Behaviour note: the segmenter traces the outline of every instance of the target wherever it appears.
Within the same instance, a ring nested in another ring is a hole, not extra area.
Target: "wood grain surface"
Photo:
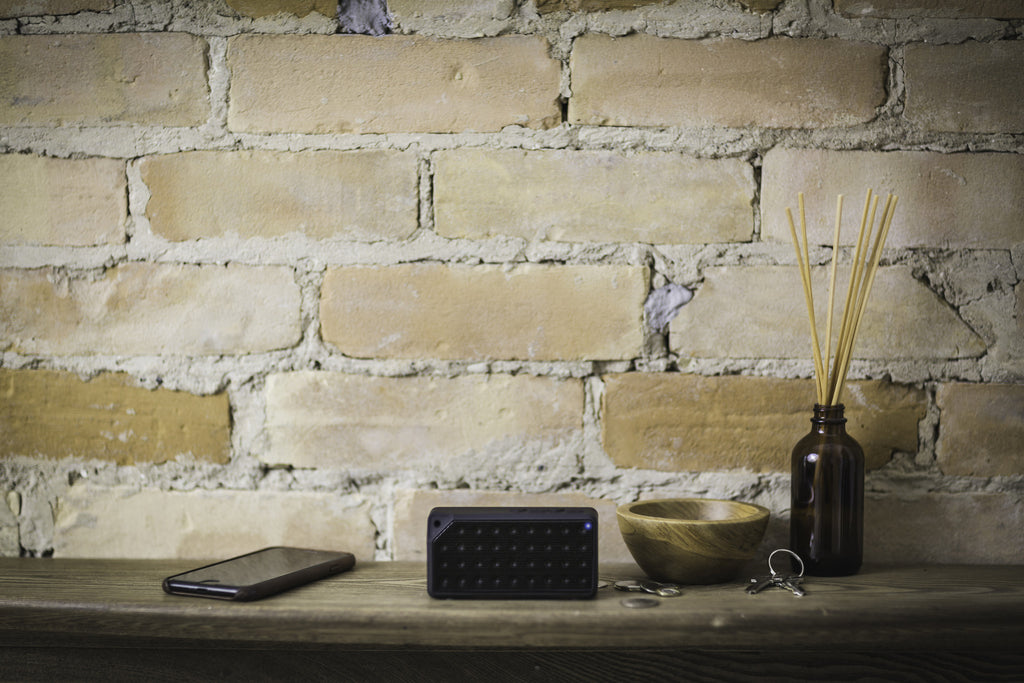
[[[684,648],[692,650],[791,651],[1017,651],[1024,640],[1024,568],[1017,566],[868,567],[853,577],[806,579],[807,596],[799,598],[777,588],[752,596],[744,593],[745,579],[730,584],[686,587],[681,597],[659,599],[658,607],[634,610],[620,604],[629,594],[604,587],[590,600],[435,600],[425,591],[425,567],[420,563],[360,562],[353,571],[253,603],[236,603],[165,595],[160,588],[163,577],[190,568],[195,562],[25,559],[0,559],[0,645],[93,644],[131,641],[149,646],[254,647],[434,648],[637,649]],[[602,565],[602,579],[643,578],[635,565]]]

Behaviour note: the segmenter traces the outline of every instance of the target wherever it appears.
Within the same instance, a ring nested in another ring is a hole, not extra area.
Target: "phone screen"
[[[234,599],[253,599],[349,569],[354,565],[354,558],[350,553],[313,550],[285,547],[271,547],[193,570],[167,578],[164,583],[165,590],[170,593]]]
[[[245,586],[260,583],[283,575],[292,573],[323,561],[324,551],[279,547],[262,550],[178,575],[174,578],[179,580],[200,583],[213,580],[221,584],[233,586]]]

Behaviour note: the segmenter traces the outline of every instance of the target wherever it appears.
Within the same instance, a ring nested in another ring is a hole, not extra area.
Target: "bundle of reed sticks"
[[[865,201],[860,228],[851,266],[849,280],[841,319],[833,350],[833,334],[836,287],[837,257],[839,249],[843,195],[838,195],[829,281],[827,293],[827,308],[824,353],[821,348],[817,324],[815,318],[803,193],[799,193],[800,237],[798,237],[791,210],[787,208],[786,213],[801,275],[810,324],[812,349],[815,368],[817,403],[830,406],[839,404],[850,362],[857,333],[865,312],[867,302],[879,265],[880,256],[891,225],[898,197],[890,194],[886,198],[876,232],[875,227],[879,197],[869,189]]]

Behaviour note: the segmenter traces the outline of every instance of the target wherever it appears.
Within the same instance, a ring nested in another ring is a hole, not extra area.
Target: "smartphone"
[[[169,577],[163,580],[163,590],[170,594],[213,598],[238,601],[252,601],[350,569],[356,564],[352,553],[284,547],[269,547],[260,550]]]

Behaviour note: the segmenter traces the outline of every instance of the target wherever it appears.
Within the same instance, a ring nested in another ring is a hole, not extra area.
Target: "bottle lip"
[[[815,403],[814,408],[814,413],[811,419],[813,423],[834,424],[839,424],[847,422],[844,416],[844,404],[838,404],[828,405]]]

